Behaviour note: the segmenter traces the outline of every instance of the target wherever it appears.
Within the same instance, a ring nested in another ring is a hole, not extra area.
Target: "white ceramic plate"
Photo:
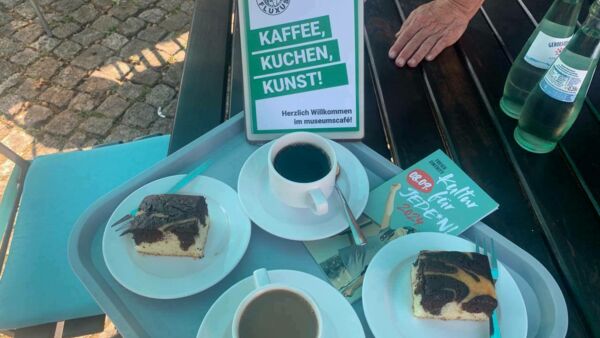
[[[377,253],[366,271],[363,288],[363,305],[367,321],[374,335],[379,338],[394,337],[437,338],[442,337],[489,338],[489,321],[447,321],[415,318],[412,312],[412,293],[410,272],[412,264],[421,250],[475,251],[474,244],[462,238],[438,233],[416,233],[394,240]],[[527,315],[525,305],[520,290],[507,270],[499,263],[499,278],[495,285],[499,304],[497,312],[502,336],[509,338],[525,338],[527,333]]]
[[[210,225],[204,258],[149,256],[140,254],[135,251],[133,239],[128,235],[121,237],[110,225],[133,209],[138,207],[143,198],[148,195],[165,193],[186,175],[176,175],[154,181],[140,188],[123,200],[112,215],[104,232],[102,248],[105,262],[113,277],[123,286],[136,294],[156,299],[171,299],[189,296],[207,289],[221,280],[238,264],[245,252],[250,241],[251,225],[249,220],[242,210],[235,191],[223,182],[204,176],[197,177],[177,193],[191,195],[202,195],[206,197],[210,220]]]
[[[359,319],[351,305],[338,291],[325,281],[306,273],[290,270],[270,270],[269,274],[272,283],[283,284],[303,290],[313,298],[321,311],[324,320],[323,333],[323,338],[364,338],[365,334]],[[234,314],[239,304],[254,288],[253,276],[250,276],[235,284],[218,298],[206,314],[198,332],[197,338],[232,338],[232,332],[231,328]]]
[[[271,143],[267,143],[257,150],[248,158],[241,170],[238,181],[238,193],[242,206],[252,221],[264,230],[274,235],[285,239],[306,241],[322,239],[335,235],[346,229],[349,225],[344,214],[343,204],[335,192],[329,198],[329,212],[321,216],[315,215],[308,209],[289,207],[275,197],[269,188],[267,168],[267,156]],[[351,152],[339,144],[332,142],[341,170],[337,183],[348,202],[352,211],[357,218],[363,211],[368,200],[369,192],[369,184],[367,175],[361,163]]]

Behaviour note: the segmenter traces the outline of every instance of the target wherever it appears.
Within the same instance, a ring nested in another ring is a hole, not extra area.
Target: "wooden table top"
[[[442,149],[469,175],[500,204],[500,209],[486,218],[484,222],[538,259],[553,275],[563,291],[569,310],[569,337],[600,337],[600,327],[600,234],[600,75],[596,74],[586,103],[572,129],[553,152],[545,155],[530,154],[515,144],[512,134],[517,122],[502,113],[498,104],[511,63],[552,2],[547,0],[487,0],[457,44],[446,50],[435,60],[413,69],[399,69],[386,57],[389,47],[402,22],[424,0],[367,0],[365,7],[365,113],[366,135],[363,142],[401,167],[409,166],[437,149]],[[243,89],[236,1],[197,0],[186,58],[170,152],[173,152],[243,109]],[[581,22],[592,0],[584,0]]]

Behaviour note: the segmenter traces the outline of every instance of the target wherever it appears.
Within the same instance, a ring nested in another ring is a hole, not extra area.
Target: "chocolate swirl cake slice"
[[[122,235],[132,234],[136,249],[139,253],[151,255],[170,256],[187,256],[197,258],[204,258],[204,248],[208,237],[209,223],[208,210],[205,197],[173,194],[164,194],[160,195],[151,195],[144,198],[139,207],[136,215],[132,220],[129,227]]]
[[[450,251],[421,251],[412,269],[413,312],[416,317],[449,320],[488,320],[497,304],[495,288],[491,275],[490,265],[487,257],[477,253]]]

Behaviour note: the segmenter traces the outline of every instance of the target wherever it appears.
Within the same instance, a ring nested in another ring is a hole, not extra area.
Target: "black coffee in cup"
[[[301,296],[293,292],[285,290],[271,290],[259,296],[250,303],[244,310],[240,318],[239,325],[239,338],[316,338],[319,330],[319,324],[315,313],[311,305]]]
[[[283,177],[291,181],[302,183],[314,182],[326,176],[331,169],[331,164],[328,156],[321,148],[309,143],[295,143],[287,146],[281,149],[275,156],[273,163],[275,170]]]

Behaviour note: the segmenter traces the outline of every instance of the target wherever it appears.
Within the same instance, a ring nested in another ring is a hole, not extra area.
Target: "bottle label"
[[[545,69],[549,69],[569,42],[572,36],[565,38],[558,38],[548,35],[541,31],[540,31],[524,57],[525,61],[536,68]]]
[[[587,70],[581,70],[573,68],[567,65],[559,58],[556,61],[548,71],[540,83],[540,87],[546,94],[555,99],[564,102],[570,103],[574,102],[586,76],[588,72]]]

